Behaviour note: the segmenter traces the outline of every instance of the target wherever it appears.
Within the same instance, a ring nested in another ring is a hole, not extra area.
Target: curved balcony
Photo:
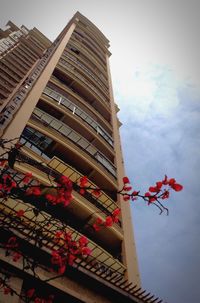
[[[79,61],[76,57],[65,51],[64,51],[62,56],[65,58],[66,58],[71,61],[83,70],[90,78],[91,79],[100,86],[100,88],[107,97],[109,96],[109,92],[105,85],[103,83],[92,71]]]
[[[108,115],[108,120],[99,110],[99,104],[95,107],[95,103],[80,95],[79,90],[78,90],[73,87],[73,88],[69,85],[65,84],[67,83],[53,74],[50,79],[50,83],[54,85],[52,86],[58,88],[61,92],[70,96],[74,102],[75,103],[81,104],[82,107],[86,109],[86,111],[91,113],[92,116],[97,118],[99,122],[99,123],[106,131],[109,135],[111,138],[112,130],[112,126],[110,123],[110,119]],[[106,109],[106,113],[107,115],[107,111]]]
[[[30,155],[28,156],[21,154],[20,157],[21,160],[29,163],[33,166],[37,168],[47,174],[57,178],[61,175],[67,176],[74,184],[74,189],[78,194],[80,189],[78,185],[80,180],[84,175],[74,168],[68,164],[56,157],[50,158],[46,155],[44,150],[51,144],[52,140],[46,137],[45,136],[45,141],[41,141],[39,137],[35,140],[37,134],[33,133],[27,136],[27,132],[24,131],[21,138],[20,137],[20,142],[25,146],[24,153]],[[90,189],[88,189],[85,196],[89,202],[101,210],[104,214],[110,215],[117,207],[118,209],[118,204],[107,195],[102,189],[100,194],[98,198],[93,196]],[[98,186],[91,181],[92,180],[88,180],[88,187],[95,188]],[[41,161],[41,158],[37,156],[38,155],[42,157],[42,158],[46,160],[46,166],[40,165]],[[34,152],[30,154],[30,148]],[[120,226],[120,222],[116,224]],[[33,155],[36,153],[37,155]],[[30,136],[30,138],[27,137]]]
[[[78,36],[73,34],[70,39],[70,43],[72,41],[76,43],[77,44],[79,49],[82,51],[84,51],[87,55],[88,57],[92,58],[93,61],[99,65],[97,66],[101,66],[101,68],[106,74],[106,65],[98,55],[84,43],[83,42],[83,41],[78,38],[80,37],[76,37]]]
[[[74,48],[76,49],[76,53],[80,54],[80,56],[86,58],[90,63],[90,65],[95,66],[99,71],[103,73],[104,76],[107,80],[107,73],[104,67],[92,56],[90,54],[87,50],[86,48],[82,47],[81,46],[79,42],[76,39],[70,38],[70,40],[67,46],[67,48],[72,49],[70,48]]]
[[[44,211],[41,211],[36,220],[34,218],[35,216],[33,211],[34,207],[31,205],[18,200],[9,199],[7,202],[2,201],[0,202],[1,218],[1,222],[4,222],[5,230],[12,230],[9,224],[10,220],[15,224],[15,230],[19,238],[26,239],[28,238],[32,240],[29,243],[36,241],[40,236],[41,242],[41,250],[50,254],[52,250],[56,250],[61,248],[63,244],[63,239],[55,243],[54,239],[55,233],[61,229],[72,234],[72,238],[76,241],[83,235],[68,225],[62,222]],[[89,239],[88,247],[92,250],[92,254],[86,258],[79,258],[75,259],[75,264],[72,266],[81,265],[91,272],[99,276],[103,274],[107,277],[108,280],[119,280],[125,279],[124,275],[126,268],[120,261],[116,259],[101,247]],[[16,215],[16,214],[22,208],[25,212],[20,221]],[[46,226],[47,220],[49,224]]]
[[[67,98],[65,97],[61,94],[48,87],[47,86],[43,92],[43,93],[47,95],[53,99],[58,102],[58,104],[63,106],[71,111],[73,114],[78,116],[92,128],[108,143],[113,147],[113,140],[111,136],[105,131],[103,127],[101,127],[99,123],[96,121],[88,114],[75,104]]]
[[[98,61],[102,63],[100,64],[106,65],[105,56],[105,55],[101,53],[101,51],[96,49],[93,44],[88,41],[87,37],[84,37],[83,35],[76,31],[73,32],[73,37],[75,37],[81,44],[82,45],[86,48],[92,53],[93,53],[93,54]]]
[[[101,54],[101,56],[104,60],[105,58],[105,45],[103,44],[101,44],[101,46],[95,42],[95,37],[94,35],[90,36],[92,35],[87,31],[87,32],[82,30],[82,29],[78,27],[77,29],[76,27],[75,33],[79,35],[80,37],[81,38],[87,41],[87,43],[88,43],[93,46],[94,50],[97,54]]]
[[[83,82],[88,88],[92,90],[94,94],[96,94],[101,101],[102,102],[107,105],[108,105],[108,102],[104,97],[99,91],[98,89],[97,89],[84,77],[70,64],[63,59],[61,57],[58,64],[66,69],[71,73],[77,78]]]
[[[37,119],[41,122],[45,123],[45,125],[52,128],[58,132],[65,137],[69,139],[79,147],[85,151],[102,165],[103,165],[105,169],[115,177],[116,177],[116,169],[114,165],[102,154],[88,141],[75,131],[64,123],[54,118],[48,114],[37,108],[35,108],[32,117]]]
[[[41,196],[40,209],[46,211],[78,231],[82,232],[99,245],[101,246],[114,256],[118,258],[120,256],[121,246],[121,242],[123,239],[123,233],[121,228],[121,222],[119,221],[109,228],[102,228],[98,233],[94,232],[92,226],[98,217],[105,221],[106,216],[110,216],[112,213],[118,206],[102,189],[99,199],[93,195],[92,190],[88,188],[82,196],[80,193],[80,188],[79,184],[80,179],[83,175],[76,170],[59,159],[55,157],[45,164],[43,159],[42,159],[29,150],[29,148],[24,147],[20,155],[20,164],[16,160],[15,168],[18,173],[16,177],[19,182],[20,180],[19,172],[24,173],[31,172],[34,178],[30,184],[34,185],[34,179],[45,185],[49,185],[53,184],[55,179],[57,179],[62,175],[68,176],[73,184],[73,200],[65,209],[61,206],[52,206]],[[87,185],[96,188],[96,186],[90,179]],[[38,207],[37,202],[28,199],[26,202],[36,203],[35,206]],[[45,195],[48,191],[48,188],[43,190]]]
[[[0,123],[1,127],[0,131],[0,135],[2,135],[7,126],[11,123],[13,116],[18,110],[26,98],[27,95],[44,69],[45,67],[48,63],[55,50],[58,46],[58,40],[57,42],[50,47],[49,47],[48,51],[44,54],[35,67],[28,76],[24,79],[22,84],[6,106],[0,116]]]

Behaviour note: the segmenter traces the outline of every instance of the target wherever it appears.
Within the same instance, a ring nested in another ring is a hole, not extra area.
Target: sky
[[[122,0],[92,0],[61,0],[57,1],[47,0],[38,1],[20,0],[16,1],[6,0],[0,0],[0,26],[3,27],[9,19],[18,25],[23,24],[29,28],[36,27],[53,40],[58,34],[77,10],[91,20],[110,40],[112,54],[111,59],[111,69],[115,101],[120,106],[119,118],[123,124],[121,128],[121,135],[127,174],[134,188],[143,191],[166,175],[176,178],[177,182],[182,184],[185,188],[182,192],[173,194],[165,204],[169,209],[169,216],[159,214],[156,207],[146,205],[141,201],[134,202],[131,207],[133,216],[134,227],[142,284],[143,288],[150,291],[169,303],[200,303],[200,297],[200,216],[199,190],[200,170],[200,73],[199,69],[200,53],[200,0]]]

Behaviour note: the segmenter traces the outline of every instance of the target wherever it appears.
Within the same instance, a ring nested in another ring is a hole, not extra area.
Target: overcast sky
[[[200,26],[200,0],[195,0],[114,0],[89,1],[83,0],[62,0],[56,1],[48,0],[19,0],[15,1],[7,0],[0,0],[0,26],[4,26],[9,19],[19,25],[23,24],[30,28],[35,26],[53,40],[58,34],[77,10],[91,20],[110,39],[112,56],[111,65],[115,99],[121,109],[119,116],[123,124],[121,128],[121,134],[127,173],[136,189],[146,189],[156,181],[161,180],[166,173],[169,177],[175,177],[177,181],[184,185],[184,191],[173,195],[170,200],[166,203],[170,211],[169,216],[159,215],[156,208],[152,206],[146,206],[141,202],[135,202],[132,207],[137,248],[143,288],[159,296],[169,303],[200,303],[200,203],[199,199],[200,179],[200,38],[199,30]]]

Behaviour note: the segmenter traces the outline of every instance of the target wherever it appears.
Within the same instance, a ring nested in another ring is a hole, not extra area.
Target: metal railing
[[[73,114],[78,116],[94,129],[97,133],[101,135],[106,141],[108,143],[112,146],[113,146],[113,140],[111,136],[105,131],[103,127],[88,114],[70,100],[54,90],[48,87],[46,87],[43,92],[45,94],[49,96],[59,103],[58,104],[63,106],[73,112]]]
[[[9,199],[9,203],[4,200],[0,201],[1,218],[1,222],[5,220],[5,228],[12,231],[12,223],[10,228],[8,221],[11,220],[15,223],[15,230],[20,238],[25,238],[33,241],[39,237],[44,240],[42,244],[43,249],[47,252],[61,248],[63,244],[62,241],[56,243],[53,239],[57,231],[61,229],[71,234],[73,240],[77,241],[83,234],[63,222],[61,223],[59,219],[44,211],[40,211],[40,215],[37,216],[37,224],[30,214],[32,208],[33,211],[35,207],[30,204],[17,200]],[[92,253],[88,258],[88,265],[87,269],[95,274],[99,275],[103,272],[112,280],[116,280],[120,278],[125,279],[124,275],[126,268],[120,261],[116,259],[110,254],[101,247],[91,240],[89,239],[88,247],[91,249]],[[19,209],[23,209],[25,213],[22,220],[18,220],[16,213]],[[74,262],[78,265],[83,262],[87,261],[78,257]],[[47,228],[46,224],[47,220],[49,223]],[[27,216],[26,214],[26,210],[28,210]]]
[[[69,139],[79,147],[85,151],[102,165],[106,168],[107,171],[111,173],[115,178],[116,176],[116,169],[114,165],[100,152],[99,152],[97,148],[88,141],[78,133],[71,128],[69,126],[43,111],[37,108],[35,108],[32,115],[32,118],[35,118],[40,122],[52,128],[60,134],[65,137]]]
[[[95,73],[93,73],[83,64],[74,56],[73,56],[67,52],[65,50],[63,53],[63,56],[67,58],[78,66],[82,68],[81,69],[85,71],[93,80],[100,85],[102,90],[108,95],[109,95],[109,92],[107,88],[102,83],[98,78],[98,77],[93,74]]]
[[[63,67],[73,74],[76,77],[86,84],[86,86],[88,86],[100,99],[103,103],[104,104],[107,106],[108,106],[108,102],[104,97],[99,91],[98,89],[97,89],[88,81],[82,76],[80,74],[74,67],[63,59],[61,58],[59,61],[59,65]]]

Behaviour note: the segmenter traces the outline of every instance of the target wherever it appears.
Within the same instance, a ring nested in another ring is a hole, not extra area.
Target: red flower
[[[62,259],[58,252],[56,251],[52,251],[51,256],[52,254],[51,263],[55,265],[59,265],[59,267],[62,263]]]
[[[156,201],[156,198],[154,197],[149,197],[149,203],[152,203]]]
[[[88,240],[85,236],[81,236],[79,239],[79,244],[81,247],[87,245],[88,244]]]
[[[130,196],[128,195],[123,195],[123,200],[125,201],[129,201],[130,200]]]
[[[32,177],[32,173],[28,172],[29,173],[26,173],[24,178],[23,181],[22,179],[23,183],[27,184],[31,179]]]
[[[168,182],[168,183],[171,187],[174,183],[175,185],[176,180],[173,178],[171,178]]]
[[[72,190],[72,183],[70,179],[66,176],[62,175],[58,180],[58,182],[57,180],[59,186],[62,185],[60,186],[65,186],[67,189]]]
[[[4,290],[4,294],[6,295],[10,293],[11,293],[11,289],[9,287],[5,287]]]
[[[69,254],[68,257],[68,263],[71,267],[73,265],[74,261],[76,258],[73,254]]]
[[[161,189],[161,188],[163,184],[161,181],[157,181],[159,182],[156,182],[157,188],[160,189]]]
[[[126,184],[130,184],[129,178],[127,177],[123,177],[123,183]]]
[[[22,210],[17,211],[16,216],[18,217],[22,217],[24,215],[25,211],[21,209]]]
[[[35,293],[35,289],[33,288],[29,289],[26,293],[26,296],[29,298],[33,297],[34,293]]]
[[[82,187],[86,187],[88,183],[88,179],[87,176],[84,176],[80,178],[80,186]]]
[[[94,196],[98,198],[101,194],[101,193],[100,189],[97,188],[93,190],[92,193]]]
[[[162,182],[163,185],[167,185],[168,184],[168,180],[166,174],[165,177],[163,181]]]
[[[113,223],[117,223],[119,221],[119,217],[118,216],[114,216],[112,219],[113,219]]]
[[[156,182],[156,186],[154,188],[153,186],[149,187],[149,191],[152,192],[159,192],[163,184],[163,183],[159,181],[160,182]]]
[[[128,192],[129,191],[133,188],[130,186],[125,186],[124,185],[123,190]]]
[[[104,223],[106,227],[111,227],[113,224],[113,220],[111,216],[107,216],[109,217],[106,217],[106,219],[105,223]]]
[[[165,190],[161,197],[163,199],[168,199],[169,197],[169,191],[167,190]]]
[[[85,189],[81,188],[80,189],[79,193],[82,195],[86,194],[85,193]]]
[[[58,272],[59,274],[63,274],[64,273],[66,269],[66,265],[63,264],[63,265],[59,267]]]
[[[12,189],[17,187],[17,185],[15,181],[13,181],[10,175],[5,175],[1,178],[4,179],[1,181],[3,181],[1,185],[1,190],[2,188],[5,192],[9,193]]]
[[[97,218],[96,223],[97,224],[99,225],[103,223],[103,220],[101,218]]]
[[[151,187],[153,186],[149,187],[149,191],[152,192],[158,192],[160,190],[156,187]]]
[[[82,255],[87,255],[85,256],[90,255],[91,255],[92,250],[91,249],[87,247],[84,247],[81,249]]]
[[[40,196],[41,194],[41,189],[38,187],[30,187],[26,192],[27,195],[31,195]]]
[[[119,216],[121,212],[121,209],[120,208],[116,208],[112,213],[113,216]]]
[[[63,235],[63,231],[57,231],[55,234],[56,239],[57,238],[59,238]]]
[[[131,199],[132,201],[137,200],[136,196],[138,196],[139,192],[140,191],[133,191],[131,195]]]
[[[55,196],[50,194],[46,194],[46,196],[45,196],[48,201],[53,204],[56,204],[56,197]]]
[[[95,222],[93,225],[93,227],[96,232],[100,230],[101,228],[99,224],[98,226]]]
[[[183,188],[183,186],[179,184],[175,183],[174,182],[171,186],[171,188],[175,190],[176,191],[181,191]]]
[[[95,231],[99,231],[101,228],[101,224],[102,226],[103,222],[101,218],[97,218],[95,223],[93,225],[93,229],[94,227]]]
[[[13,261],[16,262],[22,257],[21,253],[19,252],[15,252],[13,255]]]

